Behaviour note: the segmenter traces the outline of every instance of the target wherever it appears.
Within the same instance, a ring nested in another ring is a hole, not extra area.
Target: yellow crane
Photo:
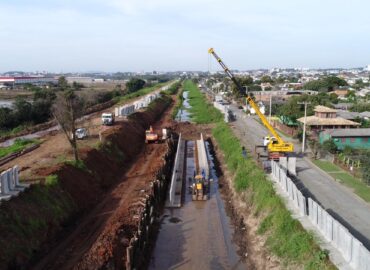
[[[212,47],[207,51],[214,56],[217,61],[221,66],[225,72],[237,87],[240,93],[244,96],[246,96],[246,99],[249,105],[254,109],[264,125],[269,131],[276,139],[276,140],[270,142],[267,147],[269,153],[269,157],[275,157],[286,155],[286,153],[293,152],[294,148],[293,143],[287,142],[284,141],[270,124],[264,115],[260,111],[257,105],[245,90],[236,79],[234,76],[218,55],[216,53]]]

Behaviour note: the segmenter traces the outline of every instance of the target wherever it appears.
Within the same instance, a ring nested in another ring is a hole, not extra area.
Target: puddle
[[[174,223],[178,223],[182,221],[182,220],[176,217],[171,217],[169,220],[169,222]]]
[[[189,92],[188,91],[184,91],[183,94],[183,98],[184,98],[182,107],[180,109],[176,117],[176,120],[179,122],[190,122],[191,120],[191,116],[189,112],[189,109],[191,108],[191,104],[190,106],[188,96]]]

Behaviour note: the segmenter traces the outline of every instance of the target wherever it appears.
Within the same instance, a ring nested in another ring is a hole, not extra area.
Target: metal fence
[[[306,198],[298,189],[292,180],[288,177],[285,169],[280,166],[277,162],[272,161],[272,179],[281,186],[284,191],[289,197],[289,199],[293,201],[294,205],[299,211],[302,216],[307,216],[311,222],[318,230],[342,255],[344,259],[353,269],[364,270],[370,270],[370,251],[344,227],[341,223],[336,220],[316,202],[311,198]]]

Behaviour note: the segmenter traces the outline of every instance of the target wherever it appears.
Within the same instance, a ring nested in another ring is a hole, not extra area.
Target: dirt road
[[[18,165],[20,169],[20,177],[28,182],[32,182],[37,181],[44,177],[38,177],[37,171],[41,168],[54,165],[62,162],[68,159],[71,159],[72,155],[70,144],[62,132],[53,128],[46,132],[45,131],[37,132],[40,136],[43,142],[40,147],[3,165],[0,167],[0,171],[3,171],[15,165]],[[78,140],[78,148],[83,150],[84,148],[97,146],[99,139],[99,133],[103,132],[113,127],[101,126],[101,115],[102,111],[100,111],[83,117],[83,121],[78,124],[78,127],[83,127],[87,129],[89,133],[89,137],[83,140]],[[133,102],[144,97],[140,97],[129,101],[128,104]],[[116,119],[117,124],[124,120],[121,117]],[[103,111],[113,111],[113,108],[104,109]],[[160,89],[154,91],[150,94],[159,92]],[[25,136],[30,138],[33,136],[27,135]]]

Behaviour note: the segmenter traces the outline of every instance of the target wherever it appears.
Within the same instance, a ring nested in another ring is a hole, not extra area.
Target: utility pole
[[[270,94],[270,98],[269,102],[270,100],[269,107],[269,124],[271,124],[271,117],[272,103],[272,94]]]
[[[298,104],[303,105],[305,106],[304,117],[303,135],[302,144],[302,153],[304,153],[305,149],[306,132],[306,126],[307,110],[307,105],[311,104],[311,102],[310,102],[304,101],[306,102],[298,102]]]

